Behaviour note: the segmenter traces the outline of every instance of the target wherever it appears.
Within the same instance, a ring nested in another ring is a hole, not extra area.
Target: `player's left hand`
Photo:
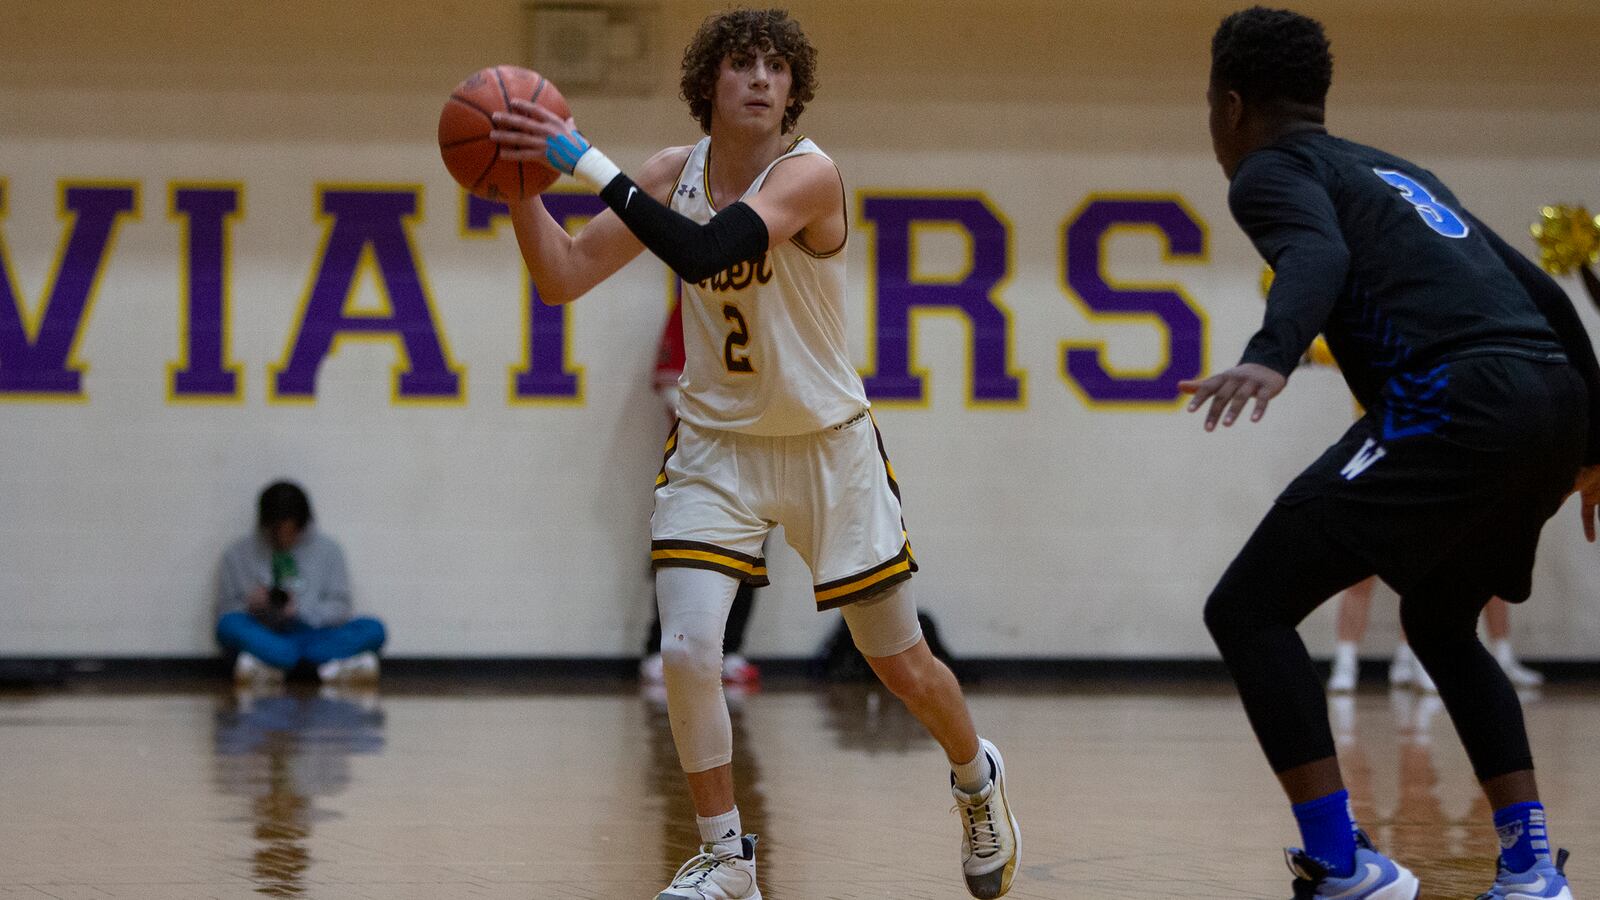
[[[1581,520],[1586,539],[1591,543],[1596,542],[1596,513],[1600,506],[1600,465],[1591,465],[1580,468],[1573,490],[1580,495],[1581,504],[1580,509]]]
[[[1194,395],[1186,409],[1189,413],[1199,410],[1209,398],[1213,401],[1204,423],[1205,431],[1213,431],[1220,420],[1223,426],[1231,426],[1250,399],[1254,398],[1256,402],[1250,416],[1250,422],[1259,421],[1265,414],[1269,401],[1284,389],[1287,379],[1279,373],[1261,364],[1244,363],[1205,379],[1180,381],[1178,387],[1181,392]]]
[[[493,113],[494,130],[490,133],[490,138],[501,145],[500,159],[520,162],[529,161],[543,162],[568,175],[572,174],[578,160],[591,145],[577,130],[573,118],[562,119],[541,105],[522,99],[511,99],[511,112]]]

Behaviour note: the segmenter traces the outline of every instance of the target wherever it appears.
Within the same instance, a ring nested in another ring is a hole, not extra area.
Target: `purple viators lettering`
[[[238,368],[226,366],[228,243],[228,218],[239,210],[239,190],[232,188],[178,187],[172,194],[172,214],[186,218],[184,255],[187,303],[181,313],[186,323],[185,359],[172,369],[170,389],[174,398],[232,398],[238,396]]]
[[[8,262],[0,252],[0,396],[42,395],[69,398],[82,398],[81,368],[70,365],[71,353],[85,326],[99,275],[103,269],[120,217],[137,211],[137,186],[68,186],[62,190],[61,211],[74,213],[72,227],[61,253],[54,283],[47,286],[35,333],[29,336],[23,313],[25,299],[12,287],[17,283]]]
[[[1200,375],[1204,364],[1205,322],[1197,310],[1181,292],[1170,285],[1120,286],[1110,284],[1101,274],[1103,237],[1119,227],[1155,228],[1165,238],[1168,258],[1203,259],[1206,253],[1204,229],[1176,199],[1102,199],[1090,201],[1065,229],[1064,266],[1068,286],[1093,315],[1149,317],[1165,328],[1166,365],[1154,374],[1116,374],[1105,367],[1102,346],[1069,345],[1063,356],[1063,371],[1091,401],[1114,403],[1150,403],[1169,404],[1179,397],[1177,382]]]
[[[459,375],[448,365],[406,228],[406,219],[416,214],[417,194],[409,190],[323,190],[320,211],[332,220],[322,257],[288,362],[275,376],[276,395],[286,398],[314,398],[318,371],[340,333],[397,335],[403,345],[407,368],[398,374],[396,392],[401,399],[458,399],[461,391]],[[390,315],[348,314],[344,308],[354,288],[362,253],[370,245],[391,305]]]
[[[876,371],[863,380],[868,394],[872,399],[918,401],[926,397],[923,379],[912,372],[912,314],[919,309],[949,309],[964,315],[971,325],[969,398],[975,402],[1015,402],[1022,396],[1020,379],[1010,374],[1007,315],[993,300],[992,290],[1008,275],[1009,237],[1006,226],[981,198],[868,196],[863,201],[863,216],[874,224],[877,235],[876,264],[876,333],[870,337],[875,347]],[[920,223],[954,224],[971,236],[973,256],[969,273],[958,283],[937,283],[914,280],[911,239],[913,226]]]
[[[529,279],[527,299],[526,367],[513,371],[513,399],[573,399],[581,396],[581,373],[568,366],[566,358],[567,305],[549,306],[543,302]],[[606,208],[604,202],[596,195],[568,193],[546,193],[540,198],[555,220],[564,225],[571,218],[596,216]],[[487,200],[468,194],[467,227],[469,231],[492,231],[496,218],[510,215],[506,204]]]

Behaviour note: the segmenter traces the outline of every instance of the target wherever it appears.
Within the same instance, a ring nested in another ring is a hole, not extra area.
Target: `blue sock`
[[[1546,831],[1545,812],[1541,802],[1531,801],[1512,805],[1495,811],[1494,822],[1500,841],[1502,858],[1509,869],[1514,872],[1525,872],[1541,859],[1550,859],[1550,846]]]
[[[1349,796],[1347,790],[1342,789],[1337,792],[1309,802],[1293,805],[1292,810],[1297,820],[1307,854],[1327,866],[1330,874],[1336,877],[1347,877],[1355,871],[1355,824],[1349,808]]]

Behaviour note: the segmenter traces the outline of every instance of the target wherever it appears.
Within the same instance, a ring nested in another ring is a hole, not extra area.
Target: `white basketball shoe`
[[[953,773],[951,789],[957,803],[956,810],[962,817],[962,869],[970,895],[983,900],[1001,897],[1009,890],[1020,861],[1021,839],[1019,826],[1010,808],[1006,792],[1004,762],[997,748],[988,739],[980,739],[980,748],[989,760],[992,777],[988,785],[975,794],[967,794],[954,784]]]
[[[671,882],[654,900],[762,900],[756,882],[755,847],[758,837],[748,833],[739,840],[736,851],[729,853],[718,853],[714,844],[703,845],[701,851],[682,865]]]

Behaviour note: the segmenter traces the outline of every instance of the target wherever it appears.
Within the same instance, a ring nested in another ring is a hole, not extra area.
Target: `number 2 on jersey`
[[[724,304],[723,311],[725,319],[733,324],[733,328],[725,340],[724,355],[726,370],[731,373],[750,373],[754,371],[746,352],[749,340],[749,330],[741,311],[734,304]]]
[[[1433,197],[1427,189],[1411,177],[1395,170],[1375,168],[1373,170],[1380,178],[1400,192],[1402,198],[1414,206],[1418,214],[1431,229],[1448,238],[1459,239],[1467,236],[1469,229],[1463,219],[1442,202]]]

